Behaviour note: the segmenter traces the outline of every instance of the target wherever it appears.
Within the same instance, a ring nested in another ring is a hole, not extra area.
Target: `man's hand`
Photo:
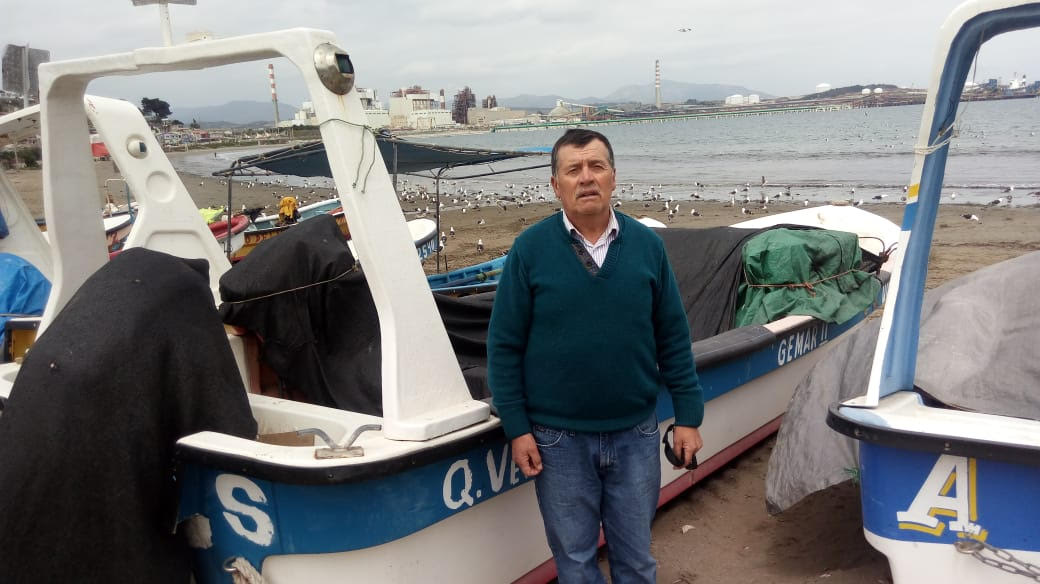
[[[703,442],[698,429],[693,427],[675,425],[673,432],[673,437],[674,443],[673,450],[678,457],[682,460],[682,465],[672,467],[677,470],[686,466],[692,462],[693,456],[703,447]]]
[[[542,463],[541,458],[532,433],[528,433],[513,439],[511,443],[512,457],[513,461],[520,469],[527,478],[538,475],[542,469]]]

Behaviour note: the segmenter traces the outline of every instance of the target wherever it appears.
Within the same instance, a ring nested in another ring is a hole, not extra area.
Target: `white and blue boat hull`
[[[227,561],[242,557],[269,582],[336,582],[346,574],[359,581],[424,581],[431,573],[449,582],[546,582],[554,576],[531,480],[526,480],[515,465],[497,419],[493,420],[437,440],[421,449],[381,458],[375,452],[349,462],[292,466],[270,462],[290,447],[269,446],[227,437],[221,445],[205,435],[190,436],[178,442],[178,481],[182,493],[179,520],[201,519],[210,538],[197,552],[199,582],[232,582]],[[825,355],[830,342],[861,324],[870,309],[844,324],[830,324],[795,315],[765,326],[745,327],[693,344],[706,403],[701,467],[694,471],[677,471],[662,462],[661,505],[777,430],[794,388],[812,365]],[[263,427],[267,410],[279,407],[306,408],[312,424],[328,428],[321,418],[342,419],[345,427],[379,419],[357,420],[348,412],[255,396],[250,396],[257,419]],[[675,419],[670,397],[662,392],[656,409],[662,431]],[[309,454],[314,448],[296,448]]]

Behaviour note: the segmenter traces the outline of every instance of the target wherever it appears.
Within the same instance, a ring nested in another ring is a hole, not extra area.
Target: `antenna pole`
[[[162,2],[158,4],[159,8],[160,25],[163,38],[164,46],[172,46],[172,32],[168,3]]]

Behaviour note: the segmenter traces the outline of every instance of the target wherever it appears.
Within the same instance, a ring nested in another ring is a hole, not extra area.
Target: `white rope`
[[[366,124],[359,124],[339,118],[328,118],[319,124],[319,128],[329,122],[336,121],[351,126],[362,128],[360,149],[361,153],[355,173],[354,181],[351,188],[357,188],[359,180],[361,182],[361,168],[365,154],[365,136],[371,134],[373,138],[373,151],[371,160],[364,177],[360,191],[362,193],[366,192],[368,178],[374,165],[376,155],[379,154],[378,143],[376,137],[376,129]]]
[[[356,271],[356,267],[353,267],[337,276],[321,281],[271,293],[255,297],[234,301],[226,301],[225,304],[239,304],[251,302],[297,291],[329,283],[340,279],[347,275]]]
[[[231,573],[234,584],[266,584],[263,577],[244,557],[237,557],[229,563],[225,562],[225,570]]]

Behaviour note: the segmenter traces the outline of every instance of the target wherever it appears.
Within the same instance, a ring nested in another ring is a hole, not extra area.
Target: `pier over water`
[[[532,124],[520,124],[491,127],[491,133],[507,131],[536,130],[557,127],[572,127],[646,123],[652,123],[698,119],[715,119],[791,113],[833,111],[854,109],[852,105],[848,103],[836,104],[832,103],[799,106],[748,108],[736,110],[702,112],[631,117],[624,117],[596,120],[570,120]]]

